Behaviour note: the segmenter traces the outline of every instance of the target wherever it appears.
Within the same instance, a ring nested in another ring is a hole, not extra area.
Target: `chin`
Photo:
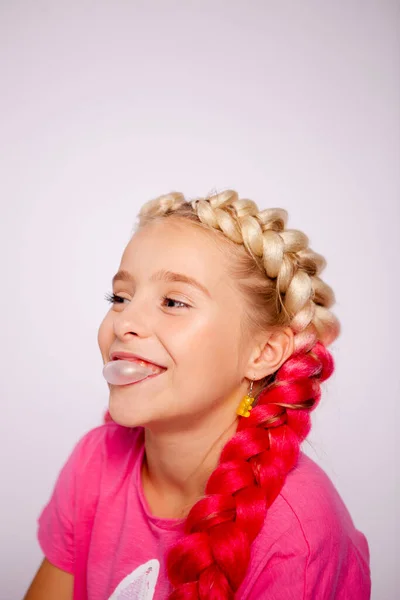
[[[143,410],[143,407],[138,409],[138,408],[129,404],[126,399],[112,393],[110,395],[109,405],[108,409],[111,417],[114,422],[122,426],[129,427],[145,426],[150,417],[147,410]]]

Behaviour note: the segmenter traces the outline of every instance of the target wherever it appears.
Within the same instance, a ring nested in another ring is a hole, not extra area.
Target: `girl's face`
[[[121,386],[110,385],[110,414],[116,422],[126,426],[144,426],[155,429],[195,428],[202,422],[211,421],[222,426],[234,422],[236,408],[247,388],[245,378],[245,363],[250,351],[244,343],[241,327],[245,302],[226,270],[226,258],[210,236],[193,225],[170,219],[148,224],[135,233],[124,251],[119,269],[124,272],[123,277],[116,277],[112,292],[123,299],[111,306],[99,328],[98,341],[104,363],[109,362],[111,352],[125,351],[138,355],[167,368],[162,374],[131,385]]]

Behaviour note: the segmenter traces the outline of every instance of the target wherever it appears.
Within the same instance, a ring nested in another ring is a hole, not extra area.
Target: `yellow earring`
[[[250,412],[252,409],[252,405],[255,399],[252,396],[252,391],[254,380],[254,378],[251,382],[249,391],[247,395],[243,398],[239,405],[236,412],[239,416],[248,417],[250,416]]]

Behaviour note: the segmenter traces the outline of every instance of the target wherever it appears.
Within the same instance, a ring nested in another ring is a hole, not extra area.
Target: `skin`
[[[54,566],[46,559],[44,559],[33,580],[31,585],[23,600],[72,600],[73,596],[73,587],[74,579],[73,575],[62,570]]]
[[[128,427],[141,426],[145,427],[145,458],[142,468],[142,487],[150,510],[154,515],[165,518],[182,518],[202,494],[209,475],[216,467],[221,449],[236,431],[238,420],[236,410],[243,396],[247,394],[250,381],[254,379],[253,395],[257,394],[257,382],[278,369],[293,351],[293,334],[290,328],[271,331],[250,331],[243,328],[246,302],[227,271],[227,255],[211,236],[189,223],[174,219],[165,219],[146,225],[134,235],[124,250],[119,267],[131,274],[132,282],[116,281],[112,292],[125,300],[111,306],[99,327],[98,342],[104,365],[109,361],[111,352],[124,351],[140,355],[167,368],[161,375],[129,386],[109,385],[109,411],[115,422]],[[72,600],[73,576],[58,569],[45,558],[23,600]],[[160,270],[177,272],[194,278],[208,290],[207,294],[187,283],[152,280],[152,276]]]
[[[243,332],[243,319],[246,307],[244,299],[228,272],[226,255],[212,237],[191,224],[174,219],[164,219],[146,225],[133,236],[124,251],[119,268],[132,274],[133,282],[116,281],[113,293],[124,298],[124,302],[112,306],[99,327],[98,342],[104,364],[108,362],[111,352],[120,350],[136,353],[168,369],[161,375],[130,386],[110,386],[110,414],[121,426],[145,426],[145,460],[142,472],[143,491],[153,513],[161,517],[182,517],[186,511],[203,493],[206,480],[215,467],[222,447],[235,432],[238,420],[236,410],[252,379],[259,380],[276,370],[293,351],[293,334],[290,328],[272,332]],[[150,277],[160,270],[168,270],[193,277],[208,290],[208,295],[187,283],[178,282],[152,281]],[[171,300],[162,300],[164,295]]]

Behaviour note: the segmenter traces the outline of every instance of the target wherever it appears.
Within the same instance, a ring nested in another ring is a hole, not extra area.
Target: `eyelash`
[[[123,304],[123,301],[127,299],[113,293],[112,294],[108,293],[105,297],[106,301],[113,304]],[[163,301],[167,301],[167,300],[181,304],[184,306],[176,307],[175,308],[189,308],[191,307],[187,304],[164,295],[162,298]],[[168,307],[170,308],[174,308],[175,307]]]

